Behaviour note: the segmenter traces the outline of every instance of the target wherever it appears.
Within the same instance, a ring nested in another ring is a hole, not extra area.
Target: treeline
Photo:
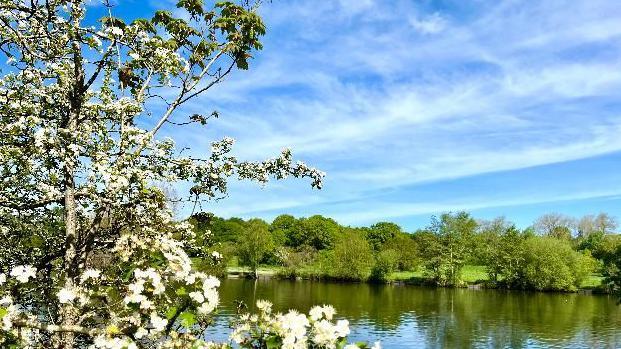
[[[393,273],[399,271],[423,271],[419,282],[445,286],[465,286],[461,273],[466,265],[484,265],[488,278],[479,281],[489,286],[516,289],[571,291],[578,289],[583,281],[593,273],[600,273],[603,278],[602,288],[616,292],[621,282],[621,236],[614,233],[617,226],[616,218],[604,213],[577,219],[557,214],[548,214],[541,217],[530,227],[522,230],[502,217],[489,221],[474,219],[467,211],[434,216],[426,227],[411,233],[405,232],[396,223],[380,222],[367,227],[341,226],[333,219],[317,215],[306,218],[296,218],[290,215],[280,215],[270,223],[260,219],[221,218],[206,214],[190,217],[198,239],[209,234],[210,245],[204,249],[218,249],[227,263],[234,260],[256,272],[260,265],[279,266],[281,276],[386,282],[390,280]]]

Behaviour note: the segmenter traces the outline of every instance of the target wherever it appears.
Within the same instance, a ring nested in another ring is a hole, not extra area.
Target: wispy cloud
[[[408,188],[417,184],[584,159],[621,151],[621,105],[618,101],[621,91],[621,8],[610,1],[596,0],[573,1],[570,7],[565,1],[446,2],[442,7],[407,1],[341,1],[333,2],[287,1],[268,4],[262,10],[269,30],[264,51],[259,53],[249,72],[241,72],[187,108],[186,112],[218,108],[223,116],[208,131],[176,133],[176,137],[199,151],[212,139],[224,134],[237,137],[240,157],[255,159],[271,155],[288,145],[301,157],[329,172],[326,192],[305,192],[297,183],[257,191],[238,186],[231,198],[219,203],[220,211],[235,216],[257,211],[258,205],[286,211],[293,207],[365,197],[393,187]],[[389,202],[369,202],[370,212],[398,212]],[[547,193],[547,200],[565,197],[566,192]],[[432,202],[410,202],[414,206],[434,207]],[[585,190],[579,197],[597,192]]]

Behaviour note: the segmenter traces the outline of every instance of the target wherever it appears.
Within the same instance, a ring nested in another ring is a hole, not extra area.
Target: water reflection
[[[385,348],[563,348],[613,348],[621,346],[621,309],[613,298],[606,296],[518,292],[487,290],[441,289],[384,285],[351,284],[298,281],[261,280],[257,281],[230,279],[223,282],[221,289],[221,311],[223,318],[208,336],[223,339],[219,334],[227,324],[226,318],[234,311],[236,300],[242,300],[252,306],[257,299],[267,299],[272,301],[276,310],[285,311],[291,308],[306,311],[315,304],[332,304],[338,309],[339,315],[350,320],[352,327],[352,340],[381,340]]]

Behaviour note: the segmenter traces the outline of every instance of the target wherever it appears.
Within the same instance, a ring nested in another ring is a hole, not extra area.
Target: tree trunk
[[[82,268],[80,255],[77,250],[78,233],[77,228],[77,211],[75,193],[75,173],[79,158],[79,154],[72,154],[67,157],[63,168],[65,191],[64,203],[65,237],[65,252],[63,264],[63,270],[65,274],[64,288],[72,289],[75,285],[75,281]],[[72,34],[72,44],[74,71],[73,89],[70,93],[70,108],[65,126],[64,124],[67,147],[75,143],[74,135],[77,131],[78,122],[83,102],[84,90],[84,75],[79,28],[80,24],[80,1],[75,0],[72,4],[72,20],[74,28]],[[64,326],[74,326],[79,315],[78,310],[72,303],[61,304],[59,312],[59,323]],[[70,332],[53,335],[53,347],[60,349],[74,349],[75,333]]]

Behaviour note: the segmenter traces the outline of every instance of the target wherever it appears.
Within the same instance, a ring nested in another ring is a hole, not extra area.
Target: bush
[[[412,236],[406,233],[402,233],[389,240],[382,246],[382,250],[394,250],[398,255],[398,262],[396,268],[401,271],[407,271],[416,270],[420,263],[419,253],[417,244],[412,237]]]
[[[329,252],[328,258],[329,262],[325,267],[325,273],[331,277],[342,280],[353,280],[362,281],[369,278],[374,261],[371,247],[365,238],[358,234],[351,233],[338,240],[333,250]]]
[[[525,248],[524,282],[526,287],[538,290],[573,291],[577,289],[581,283],[589,274],[593,268],[594,262],[590,255],[577,252],[572,249],[570,242],[554,238],[544,237],[536,237],[526,240]]]
[[[385,282],[389,281],[390,274],[395,271],[398,265],[400,256],[398,252],[392,249],[381,251],[377,254],[375,264],[372,271],[371,275],[371,279],[375,281],[381,282]]]
[[[279,273],[280,277],[293,278],[301,276],[309,276],[307,270],[315,261],[317,258],[317,251],[312,247],[304,245],[297,249],[286,247],[280,247],[278,253],[284,267]]]

